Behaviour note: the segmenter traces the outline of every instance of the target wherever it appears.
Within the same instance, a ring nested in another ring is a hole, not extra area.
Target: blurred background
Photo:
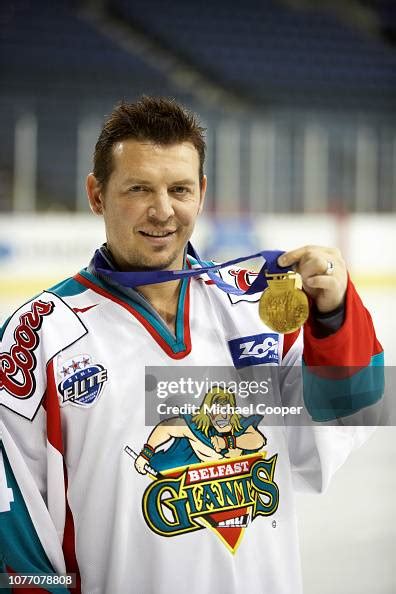
[[[203,255],[220,259],[267,248],[291,249],[310,242],[341,247],[353,279],[372,314],[389,366],[396,363],[394,302],[396,297],[395,237],[396,226],[396,3],[391,0],[218,0],[206,3],[193,0],[5,0],[0,9],[0,323],[25,299],[85,266],[94,248],[105,239],[101,221],[89,214],[85,194],[85,177],[91,169],[93,147],[104,118],[121,99],[133,100],[143,93],[175,97],[200,114],[207,131],[208,153],[206,167],[209,184],[206,211],[197,229],[195,243]],[[396,509],[392,493],[396,488],[394,428],[381,428],[340,472],[326,496],[305,497],[298,500],[305,589],[307,594],[395,594],[396,579],[391,566],[396,539]]]

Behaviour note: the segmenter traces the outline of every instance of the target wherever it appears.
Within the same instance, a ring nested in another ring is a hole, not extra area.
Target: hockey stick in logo
[[[129,456],[135,460],[137,459],[138,455],[137,453],[128,446],[125,446],[124,450]],[[152,475],[153,477],[157,478],[158,476],[158,472],[156,471],[147,463],[145,467],[148,473]]]

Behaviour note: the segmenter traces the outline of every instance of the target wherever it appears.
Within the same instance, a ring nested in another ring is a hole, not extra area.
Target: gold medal
[[[284,334],[290,333],[295,331],[303,325],[307,319],[309,314],[309,307],[307,295],[301,290],[302,285],[300,275],[293,272],[289,272],[284,274],[265,274],[268,281],[268,287],[263,293],[260,299],[259,306],[259,315],[263,322],[269,327],[275,331]]]

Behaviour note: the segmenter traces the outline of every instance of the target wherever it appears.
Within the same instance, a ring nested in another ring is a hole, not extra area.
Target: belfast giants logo
[[[277,459],[277,454],[266,460],[265,451],[228,461],[207,462],[165,471],[156,474],[156,479],[146,488],[143,498],[143,514],[146,522],[152,531],[161,536],[172,537],[207,528],[213,531],[231,552],[235,553],[249,524],[260,516],[269,517],[277,511],[279,503],[279,488],[274,480],[274,476]]]
[[[79,406],[87,407],[91,406],[97,401],[103,390],[104,385],[108,378],[107,371],[102,365],[92,362],[91,356],[86,354],[80,354],[61,364],[58,370],[58,375],[64,379],[58,384],[58,390],[62,397],[61,405],[69,403]]]

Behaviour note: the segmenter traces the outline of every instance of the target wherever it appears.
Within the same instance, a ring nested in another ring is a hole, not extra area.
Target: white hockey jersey
[[[331,398],[328,379],[310,376],[304,402],[301,376],[289,375],[291,367],[306,365],[360,365],[357,375],[383,357],[369,316],[349,281],[344,325],[328,338],[315,338],[310,321],[301,332],[283,337],[262,324],[254,297],[230,298],[203,276],[181,282],[175,336],[146,309],[85,270],[24,304],[6,323],[2,334],[0,397],[2,455],[0,459],[0,556],[8,573],[77,573],[77,590],[89,594],[199,594],[216,592],[260,594],[298,594],[302,591],[294,496],[297,489],[321,492],[365,432],[355,427],[277,425],[240,413],[228,447],[215,449],[212,438],[218,435],[212,426],[203,429],[192,414],[182,414],[177,434],[164,423],[153,426],[146,425],[147,401],[145,367],[199,368],[218,366],[258,369],[267,366],[284,368],[276,390],[280,404],[290,406],[304,405],[315,418],[315,398]],[[348,415],[377,401],[381,394],[380,382],[361,394],[343,394]],[[223,274],[236,283],[249,280],[247,271],[224,270]],[[160,448],[144,448],[154,430],[165,435]],[[147,459],[146,474],[139,474],[133,460],[142,450]],[[351,391],[359,383],[347,382]]]

